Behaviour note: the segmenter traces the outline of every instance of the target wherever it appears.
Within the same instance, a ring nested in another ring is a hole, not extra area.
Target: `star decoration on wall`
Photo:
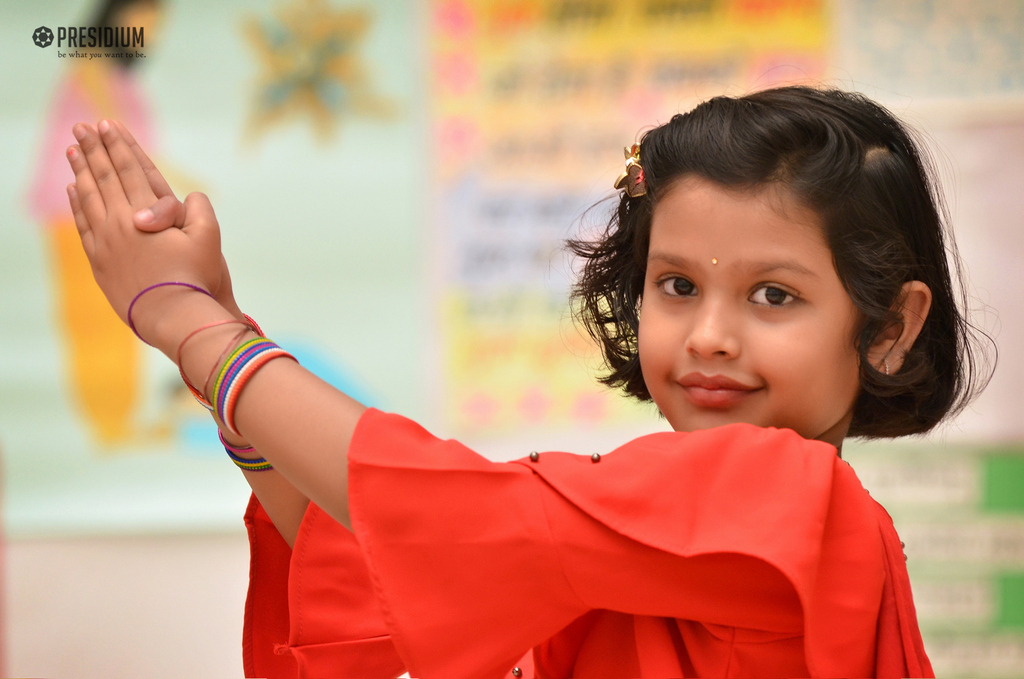
[[[256,87],[252,111],[245,136],[250,140],[262,136],[272,127],[296,118],[309,120],[318,138],[324,142],[334,137],[339,121],[348,116],[387,118],[394,116],[394,105],[374,91],[367,68],[358,51],[370,25],[370,14],[364,9],[336,9],[323,0],[296,0],[280,8],[275,19],[249,19],[245,25],[245,35],[257,53],[263,69]]]

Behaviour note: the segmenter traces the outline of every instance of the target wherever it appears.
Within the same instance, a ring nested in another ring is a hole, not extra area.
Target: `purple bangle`
[[[149,342],[142,338],[135,327],[132,316],[133,309],[137,301],[146,293],[157,288],[167,286],[180,286],[189,288],[202,293],[212,298],[213,294],[198,286],[187,282],[172,281],[155,284],[147,287],[140,291],[132,300],[128,308],[127,315],[127,319],[129,327],[135,335],[135,336],[146,344],[152,346]]]

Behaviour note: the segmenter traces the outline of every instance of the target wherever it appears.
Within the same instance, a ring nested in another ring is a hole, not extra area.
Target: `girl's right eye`
[[[670,296],[692,296],[696,289],[695,285],[687,279],[678,277],[671,277],[660,282],[659,286],[664,292]]]

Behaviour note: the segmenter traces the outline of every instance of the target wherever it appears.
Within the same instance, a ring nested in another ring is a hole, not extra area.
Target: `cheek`
[[[839,387],[842,395],[848,400],[852,402],[860,392],[860,358],[856,351],[853,347],[849,347],[848,351],[844,352],[837,360],[843,367],[836,379],[842,383]]]
[[[844,328],[833,338],[836,347],[834,359],[837,370],[837,379],[843,384],[836,386],[844,390],[847,398],[851,399],[855,398],[860,389],[860,357],[856,347],[856,335],[859,334],[860,326],[859,314],[853,309],[852,304],[845,318],[836,319],[835,327]]]
[[[819,403],[829,403],[837,407],[848,407],[859,391],[859,357],[852,343],[851,334],[847,332],[841,319],[836,319],[835,324],[824,327],[840,329],[833,332],[812,332],[799,346],[804,347],[796,356],[799,374],[794,385],[803,389],[808,397]]]
[[[672,358],[672,334],[669,327],[653,308],[646,313],[641,309],[638,327],[638,337],[637,346],[641,371],[650,391],[658,390],[658,385],[663,379],[666,372],[671,370]]]
[[[638,326],[637,349],[642,373],[645,375],[645,381],[648,381],[649,371],[652,369],[651,364],[657,353],[653,345],[657,337],[657,333],[651,320],[652,313],[645,314],[641,311]]]
[[[859,387],[859,369],[858,356],[845,332],[822,332],[828,325],[816,324],[793,334],[783,333],[768,333],[761,337],[757,343],[760,367],[777,388],[802,391],[810,395],[817,394],[830,400],[829,395],[842,393],[844,400],[851,387]]]

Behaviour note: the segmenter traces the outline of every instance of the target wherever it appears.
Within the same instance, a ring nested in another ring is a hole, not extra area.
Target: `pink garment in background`
[[[151,114],[137,78],[127,69],[115,67],[102,71],[103,75],[90,80],[85,74],[86,66],[71,70],[56,90],[44,130],[41,152],[28,194],[29,212],[40,225],[51,225],[58,220],[70,217],[66,187],[75,179],[65,156],[66,149],[77,141],[70,130],[76,122],[95,123],[102,118],[115,118],[122,121],[145,149],[152,150]]]

